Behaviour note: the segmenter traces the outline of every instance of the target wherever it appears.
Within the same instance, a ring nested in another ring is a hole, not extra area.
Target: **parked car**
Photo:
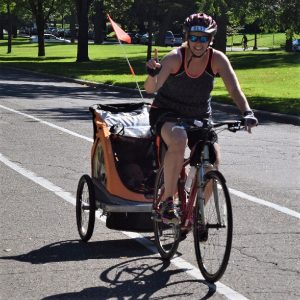
[[[44,34],[44,39],[45,43],[71,43],[71,41],[63,38],[56,37],[55,35],[51,34]],[[38,36],[32,36],[29,41],[32,43],[38,42]]]
[[[292,46],[293,44],[292,48],[293,46],[293,51],[300,51],[300,39],[296,39],[294,41],[293,39]]]
[[[179,34],[174,34],[174,46],[181,46],[183,42],[183,39],[181,35]]]
[[[174,45],[175,39],[173,34],[172,31],[167,31],[165,34],[165,38],[164,42],[165,46],[169,46],[173,47]]]
[[[127,33],[131,38],[131,43],[134,44],[138,44],[140,39],[138,34],[134,32],[127,32]]]
[[[140,44],[142,44],[147,45],[149,42],[149,35],[150,34],[146,33],[142,35],[140,39]],[[153,33],[152,35],[152,45],[156,44],[155,43],[155,37]]]

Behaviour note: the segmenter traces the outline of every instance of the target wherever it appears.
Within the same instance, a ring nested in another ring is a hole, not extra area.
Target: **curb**
[[[12,67],[7,67],[5,68],[21,71],[47,76],[51,78],[62,79],[65,81],[77,83],[82,85],[86,85],[91,87],[125,93],[133,96],[140,97],[139,91],[136,89],[130,88],[111,85],[103,83],[100,83],[84,80],[57,75],[46,73],[42,73],[35,71],[18,68]],[[283,114],[253,109],[257,118],[258,118],[261,123],[268,121],[290,124],[300,126],[300,117],[293,115]],[[222,103],[212,102],[212,108],[225,112],[229,113],[240,114],[239,110],[236,106]],[[147,94],[143,89],[142,92],[143,98],[149,99],[150,103],[152,98],[153,100],[154,94]]]

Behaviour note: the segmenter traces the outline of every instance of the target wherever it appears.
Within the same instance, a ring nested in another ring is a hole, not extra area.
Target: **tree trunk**
[[[8,22],[8,44],[7,53],[11,53],[12,43],[12,21],[10,9],[10,1],[7,1],[7,6]]]
[[[170,9],[164,17],[162,21],[159,25],[159,33],[157,39],[157,45],[164,46],[165,40],[165,34],[168,28],[170,28],[170,25],[173,13],[171,9]]]
[[[292,49],[293,47],[292,43],[293,37],[293,30],[289,29],[287,29],[286,32],[286,37],[285,50],[288,52],[290,52],[294,49]]]
[[[37,28],[38,42],[38,57],[42,57],[45,56],[44,34],[44,30],[45,22],[43,7],[43,0],[37,0],[37,2],[30,0],[29,2],[31,9],[32,12],[35,18]]]
[[[218,30],[216,35],[214,39],[214,43],[213,46],[218,50],[223,51],[221,52],[226,53],[226,49],[227,37],[226,35],[227,31],[227,25],[228,21],[226,13],[222,10],[222,14],[216,18],[216,21],[218,25]]]
[[[258,49],[257,44],[257,33],[255,33],[254,36],[254,43],[253,50],[257,50]]]
[[[78,19],[79,28],[78,35],[77,59],[77,62],[84,62],[89,61],[88,50],[88,19],[89,1],[85,0],[76,0],[77,13]]]
[[[104,29],[105,31],[106,21],[104,12],[103,1],[97,1],[95,4],[95,13],[93,17],[94,29],[94,43],[97,44],[102,44],[104,40],[105,36]]]
[[[4,40],[4,33],[3,32],[4,28],[2,24],[0,24],[0,40]]]
[[[153,21],[154,20],[150,19],[148,25],[148,32],[149,36],[148,40],[147,55],[147,62],[150,58],[151,60],[152,49],[152,45],[153,35],[152,37],[153,29]]]
[[[42,57],[45,56],[45,52],[44,35],[44,27],[45,23],[44,20],[43,11],[39,9],[38,11],[38,15],[36,17],[37,32],[38,38],[38,57]]]
[[[286,41],[285,46],[285,50],[288,52],[292,52],[293,46],[292,42],[292,38],[287,38]]]
[[[76,20],[76,11],[74,7],[72,5],[71,9],[70,24],[71,43],[75,43],[75,38],[77,38],[76,27],[75,28]]]
[[[0,13],[0,40],[4,40],[4,36],[3,29],[4,31],[3,20],[3,15],[4,14]]]

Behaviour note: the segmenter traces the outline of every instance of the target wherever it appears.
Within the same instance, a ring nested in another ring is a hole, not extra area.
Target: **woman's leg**
[[[187,135],[185,130],[181,127],[175,125],[175,123],[166,122],[162,127],[161,132],[161,136],[166,144],[168,148],[165,155],[164,160],[164,175],[165,191],[165,195],[164,199],[171,197],[176,193],[177,189],[177,183],[178,179],[183,163],[184,159],[184,155],[187,142]]]

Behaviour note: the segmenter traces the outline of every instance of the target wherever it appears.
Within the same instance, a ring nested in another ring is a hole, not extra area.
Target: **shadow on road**
[[[141,257],[154,254],[138,243],[133,243],[131,239],[123,239],[121,240],[114,240],[98,241],[86,243],[75,240],[71,240],[63,241],[47,245],[36,250],[33,250],[25,254],[14,256],[2,256],[0,259],[5,260],[15,260],[21,262],[25,262],[33,264],[42,264],[59,262],[78,261],[93,259],[110,259],[124,257],[134,257],[138,256]]]
[[[100,241],[85,243],[75,240],[68,240],[50,244],[38,249],[22,255],[0,257],[3,260],[12,260],[34,264],[42,264],[62,262],[91,260],[92,259],[98,260],[100,267],[102,259],[123,259],[124,261],[105,270],[101,273],[99,277],[101,285],[93,287],[86,288],[78,292],[73,292],[54,295],[42,298],[46,300],[61,299],[159,299],[185,299],[188,297],[195,299],[209,299],[216,291],[216,285],[207,283],[205,280],[178,280],[177,276],[183,275],[187,271],[185,268],[177,269],[171,266],[170,262],[165,262],[161,259],[149,255],[154,254],[138,243],[132,243],[132,239]]]
[[[63,299],[186,299],[189,297],[193,299],[207,299],[216,293],[216,286],[213,284],[209,284],[205,281],[201,280],[187,280],[173,281],[176,276],[186,271],[185,269],[172,269],[169,262],[164,262],[160,259],[151,257],[145,257],[126,261],[107,269],[99,275],[102,286],[86,288],[79,292],[74,292],[55,295],[43,298],[44,300]]]

